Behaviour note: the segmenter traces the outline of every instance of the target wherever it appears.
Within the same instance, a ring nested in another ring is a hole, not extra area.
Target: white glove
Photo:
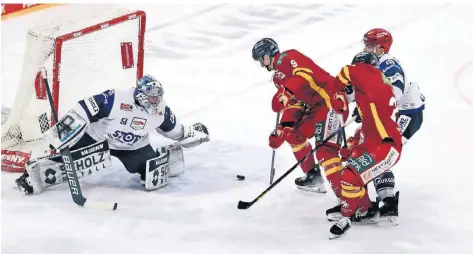
[[[183,138],[179,139],[181,145],[186,148],[191,148],[199,145],[210,140],[209,137],[209,133],[207,128],[204,124],[200,123],[196,123],[186,128],[184,128],[184,133]]]

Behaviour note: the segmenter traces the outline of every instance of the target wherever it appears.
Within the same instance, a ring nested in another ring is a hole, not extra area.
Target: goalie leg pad
[[[67,178],[65,174],[65,169],[59,154],[50,156],[37,158],[28,162],[27,165],[26,170],[29,176],[29,182],[33,189],[33,194],[40,194],[45,188],[66,182]],[[106,140],[71,151],[72,157],[74,161],[78,179],[94,174],[100,170],[111,166],[110,149]]]
[[[176,143],[166,146],[158,148],[156,151],[157,156],[158,156],[163,153],[166,153],[168,149],[170,151],[169,166],[169,176],[172,177],[178,176],[184,173],[185,171],[185,163],[184,158],[183,147],[178,143],[180,142],[176,142]]]
[[[145,190],[154,190],[164,186],[168,184],[169,180],[169,166],[170,150],[166,150],[165,152],[159,154],[158,157],[151,159],[146,162],[146,171]]]

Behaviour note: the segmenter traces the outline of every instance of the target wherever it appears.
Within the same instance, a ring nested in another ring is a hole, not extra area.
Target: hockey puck
[[[245,176],[241,175],[237,175],[237,179],[241,181],[244,180],[245,180]]]

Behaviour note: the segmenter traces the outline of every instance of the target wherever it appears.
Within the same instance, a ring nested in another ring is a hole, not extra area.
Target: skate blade
[[[360,225],[369,225],[378,224],[379,222],[379,220],[377,219],[368,219],[370,220],[354,221],[353,220],[353,224]]]
[[[342,234],[340,235],[335,235],[331,233],[330,232],[329,239],[329,240],[333,240],[341,237],[347,234],[347,231]]]
[[[298,189],[305,191],[317,193],[325,193],[327,192],[325,188],[320,188],[312,186],[313,187],[309,186],[297,186]]]
[[[384,216],[379,218],[379,222],[378,224],[382,226],[398,226],[399,224],[399,222],[397,220],[397,216]]]

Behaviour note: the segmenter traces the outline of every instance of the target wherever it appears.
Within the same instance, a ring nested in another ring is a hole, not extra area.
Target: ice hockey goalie
[[[187,148],[195,147],[209,140],[209,133],[206,126],[201,123],[195,123],[189,126],[182,125],[163,99],[164,91],[161,83],[150,75],[146,75],[137,81],[136,87],[119,90],[108,90],[80,101],[54,126],[47,131],[50,149],[57,150],[67,146],[71,148],[73,158],[79,178],[94,174],[111,165],[111,156],[117,157],[129,173],[139,173],[141,182],[147,190],[153,190],[167,185],[170,176],[178,175],[184,172],[184,164],[182,147]],[[58,155],[51,155],[36,158],[29,161],[22,176],[16,180],[17,185],[23,192],[37,194],[42,192],[45,188],[65,182],[61,160]],[[150,144],[149,135],[153,130],[167,138],[178,141],[172,145],[163,147],[154,150]]]

